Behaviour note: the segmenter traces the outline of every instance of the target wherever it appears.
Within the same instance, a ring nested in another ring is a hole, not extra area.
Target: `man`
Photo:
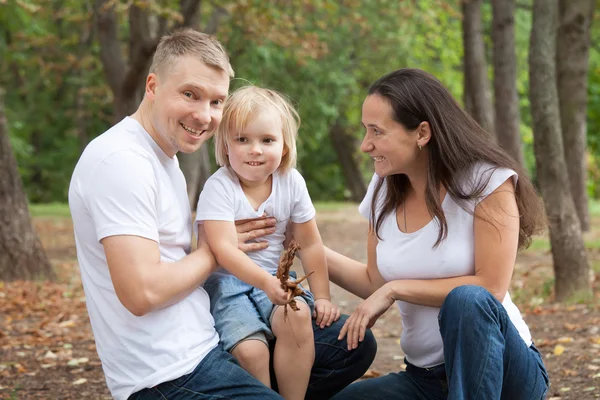
[[[83,153],[74,171],[69,191],[69,202],[74,224],[77,251],[91,324],[109,390],[116,399],[189,398],[275,399],[280,397],[245,372],[230,355],[220,348],[212,317],[209,312],[209,299],[201,285],[217,265],[206,243],[200,238],[197,251],[191,251],[191,216],[185,181],[175,156],[177,152],[193,153],[210,138],[221,120],[223,103],[227,97],[232,70],[225,50],[215,38],[187,28],[162,38],[157,48],[146,82],[145,95],[137,111],[91,142]],[[345,317],[325,330],[315,326],[316,359],[306,398],[328,398],[362,375],[374,357],[376,346],[372,335],[356,351],[348,352],[345,341],[336,341]],[[246,252],[261,249],[265,244],[244,242],[273,232],[275,220],[268,218],[238,225],[240,248]]]

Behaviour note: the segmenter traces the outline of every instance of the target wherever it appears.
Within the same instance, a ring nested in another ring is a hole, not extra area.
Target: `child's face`
[[[260,112],[249,122],[244,131],[238,134],[232,133],[229,142],[228,154],[230,165],[241,179],[253,183],[264,183],[269,176],[277,170],[284,155],[284,141],[282,132],[281,119],[278,114],[270,110]]]

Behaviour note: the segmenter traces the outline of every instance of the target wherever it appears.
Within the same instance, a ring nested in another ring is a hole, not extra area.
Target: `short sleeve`
[[[304,223],[314,218],[316,214],[316,211],[312,202],[304,179],[300,173],[295,169],[290,170],[292,185],[292,205],[290,218],[293,223]]]
[[[158,188],[153,166],[150,160],[136,153],[129,151],[119,151],[110,155],[99,164],[87,183],[84,198],[86,204],[96,228],[96,234],[99,241],[108,236],[123,235],[132,235],[144,237],[158,242],[159,238],[157,216]]]
[[[506,168],[498,167],[485,163],[481,163],[474,166],[472,177],[472,183],[473,187],[479,187],[479,185],[485,185],[481,193],[475,201],[475,206],[485,199],[487,197],[506,181],[510,178],[512,178],[514,186],[516,187],[518,180],[518,175],[514,170]]]
[[[361,202],[358,208],[359,213],[366,219],[370,219],[371,215],[371,211],[372,201],[374,194],[375,189],[377,185],[381,180],[381,179],[378,175],[374,174],[369,184],[366,195]],[[385,180],[382,187],[378,195],[379,203],[385,198]]]
[[[196,211],[196,224],[206,220],[235,221],[235,196],[233,183],[223,174],[217,172],[207,180],[200,194]]]

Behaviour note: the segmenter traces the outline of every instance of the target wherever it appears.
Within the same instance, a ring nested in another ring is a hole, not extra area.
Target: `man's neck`
[[[168,145],[158,133],[154,127],[153,122],[151,116],[152,115],[151,104],[144,99],[143,99],[140,105],[134,114],[133,113],[130,117],[134,119],[138,122],[151,137],[154,141],[168,157],[172,158],[176,154],[171,154],[172,152]]]

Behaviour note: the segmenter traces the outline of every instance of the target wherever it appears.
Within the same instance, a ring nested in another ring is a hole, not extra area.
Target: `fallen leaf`
[[[568,376],[578,376],[578,372],[574,370],[568,369],[563,369],[562,371],[563,375]]]
[[[44,358],[55,359],[58,357],[56,354],[51,351],[47,351],[47,352],[44,356]]]
[[[81,378],[77,380],[72,383],[74,385],[79,385],[83,384],[87,382],[87,379],[83,378]]]
[[[554,354],[555,356],[559,356],[563,354],[566,348],[560,345],[556,345],[554,349]]]
[[[562,337],[556,340],[558,341],[556,342],[561,343],[571,343],[575,340],[571,337]]]

